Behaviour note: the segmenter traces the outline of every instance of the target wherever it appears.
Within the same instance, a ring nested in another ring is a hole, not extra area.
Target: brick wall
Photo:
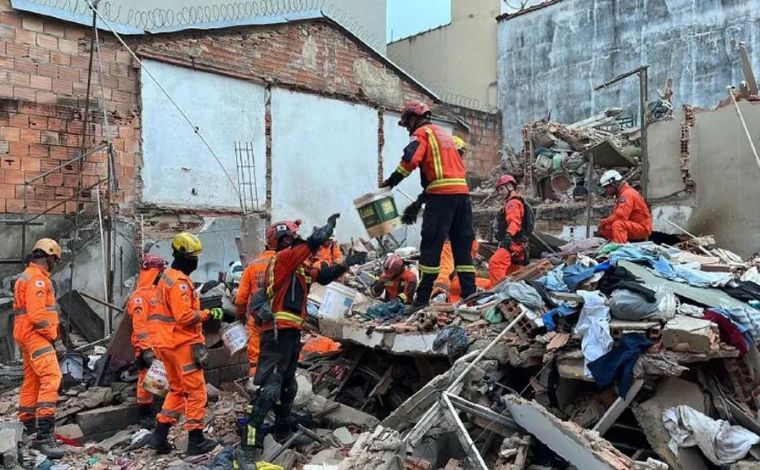
[[[501,117],[499,113],[489,113],[451,105],[445,105],[440,108],[443,115],[455,120],[454,134],[464,139],[468,146],[466,161],[467,170],[481,179],[488,178],[498,164],[501,156]]]

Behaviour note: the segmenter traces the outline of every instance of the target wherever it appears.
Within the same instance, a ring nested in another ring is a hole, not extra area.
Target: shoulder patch
[[[138,305],[143,303],[143,299],[140,297],[136,297],[133,299],[135,304],[139,304]]]
[[[420,141],[415,138],[406,146],[403,153],[402,160],[407,163],[411,161],[413,157],[420,145]]]
[[[182,291],[187,291],[188,289],[188,288],[187,284],[183,283],[180,283],[179,285],[179,289]]]
[[[45,282],[43,280],[39,279],[35,281],[35,286],[41,288],[45,286]]]

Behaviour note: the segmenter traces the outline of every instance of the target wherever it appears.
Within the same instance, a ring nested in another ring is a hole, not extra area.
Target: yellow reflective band
[[[404,177],[408,177],[410,174],[410,172],[408,171],[400,165],[394,170]]]
[[[427,188],[432,188],[444,186],[465,185],[466,187],[466,179],[460,178],[450,178],[448,179],[439,179],[432,182],[428,184]]]
[[[297,315],[287,312],[278,312],[274,314],[276,320],[288,321],[295,324],[300,325],[304,322],[301,316]]]
[[[250,447],[255,445],[256,435],[256,431],[255,427],[254,427],[249,424],[248,426],[247,424],[247,443]]]
[[[463,265],[461,266],[456,266],[456,268],[455,268],[457,272],[474,273],[476,272],[475,267],[472,265]]]
[[[406,294],[403,293],[399,295],[399,298],[404,302],[408,301],[407,300],[407,298]]]
[[[424,274],[437,274],[441,271],[439,266],[435,267],[431,267],[422,265],[420,264],[418,267],[420,272]]]
[[[433,155],[434,168],[435,174],[435,180],[443,179],[443,173],[441,157],[440,151],[437,140],[430,128],[426,128],[426,132],[428,137],[429,144],[431,147],[431,151]]]
[[[269,273],[267,285],[267,295],[271,300],[274,296],[274,286],[275,278],[274,274],[276,261],[276,256],[273,256],[269,263],[268,271]]]

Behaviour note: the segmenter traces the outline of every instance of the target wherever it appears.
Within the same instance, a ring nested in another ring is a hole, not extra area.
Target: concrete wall
[[[696,113],[690,165],[690,169],[697,187],[697,205],[688,225],[691,232],[697,234],[714,234],[718,245],[733,250],[746,257],[760,250],[760,222],[757,209],[760,205],[760,192],[758,188],[760,172],[733,106],[727,106],[716,110]],[[760,105],[741,102],[740,106],[755,144],[760,143]]]
[[[353,205],[353,199],[377,189],[378,125],[377,111],[369,107],[323,97],[285,90],[275,89],[272,94],[272,221],[287,218],[301,218],[305,224],[304,233],[309,234],[313,225],[322,225],[330,214],[337,212],[342,214],[335,233],[339,239],[346,240],[350,237],[366,236],[362,223]]]
[[[737,85],[743,78],[735,41],[745,41],[749,44],[751,58],[756,70],[760,70],[760,1],[676,0],[564,0],[546,7],[501,21],[498,26],[498,59],[500,108],[504,117],[503,141],[520,149],[521,127],[527,122],[545,117],[551,110],[552,119],[561,122],[574,122],[610,106],[622,106],[638,117],[638,82],[632,78],[608,89],[594,92],[593,88],[611,78],[645,64],[650,64],[650,100],[656,97],[655,89],[663,86],[668,76],[674,79],[674,102],[676,109],[685,103],[709,108],[726,96],[726,85]]]
[[[648,199],[655,199],[674,195],[686,189],[680,166],[681,138],[681,128],[684,117],[682,109],[679,108],[674,114],[673,119],[654,122],[649,125],[647,137],[648,141],[649,174]]]
[[[265,200],[265,177],[266,169],[264,123],[264,110],[265,88],[260,85],[215,74],[202,72],[154,61],[146,61],[145,66],[157,79],[195,124],[221,161],[223,169],[190,126],[147,74],[145,68],[141,69],[144,164],[141,171],[143,183],[142,199],[144,203],[169,207],[192,208],[240,209],[240,204],[237,191],[238,175],[234,146],[236,142],[252,142],[254,147],[258,198],[262,207]],[[235,182],[235,187],[225,174],[225,170]]]
[[[450,102],[452,97],[445,95],[458,95],[470,99],[464,101],[452,100],[458,104],[479,109],[488,109],[497,105],[496,83],[496,23],[495,18],[500,12],[501,0],[452,0],[452,19],[450,24],[404,39],[388,44],[388,56],[423,82],[444,95]]]

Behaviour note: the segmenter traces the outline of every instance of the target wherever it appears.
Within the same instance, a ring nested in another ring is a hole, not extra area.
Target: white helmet
[[[605,172],[600,179],[600,186],[604,187],[613,183],[619,182],[623,180],[622,175],[618,171],[614,170],[610,170]]]

